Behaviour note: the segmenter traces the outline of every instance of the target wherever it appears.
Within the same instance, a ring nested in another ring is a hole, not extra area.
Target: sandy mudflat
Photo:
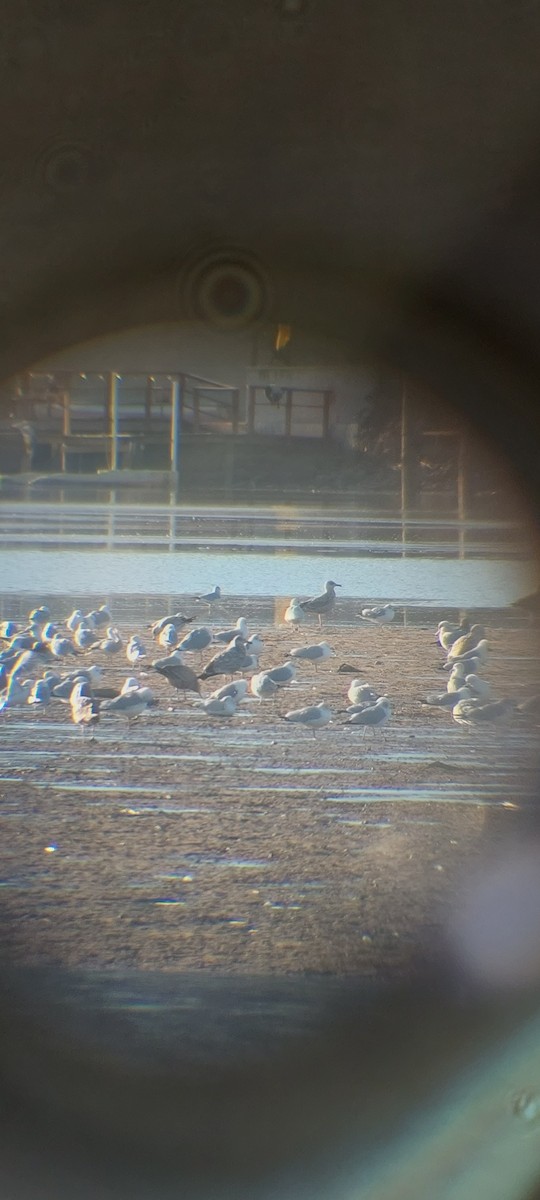
[[[318,670],[301,665],[297,682],[274,701],[244,703],[231,721],[209,718],[152,671],[146,673],[161,706],[140,719],[129,735],[119,721],[102,720],[95,743],[84,743],[69,721],[69,709],[58,704],[38,715],[20,709],[3,718],[0,730],[1,938],[13,963],[152,970],[215,970],[236,973],[384,974],[404,970],[439,944],[447,913],[458,900],[465,877],[532,822],[537,786],[537,728],[514,717],[495,728],[467,733],[445,711],[421,709],[419,698],[446,681],[431,626],[363,629],[331,623],[321,636],[313,624],[297,633],[276,625],[259,630],[266,641],[261,667],[283,662],[288,648],[325,637],[338,653]],[[521,699],[539,690],[539,638],[529,629],[489,628],[491,656],[484,672],[495,693]],[[390,696],[394,710],[383,734],[340,727],[350,675],[337,673],[341,663],[357,665],[359,675]],[[321,698],[337,712],[332,724],[314,738],[304,729],[286,724],[279,714]],[[105,664],[107,682],[121,682],[130,672],[123,653]]]

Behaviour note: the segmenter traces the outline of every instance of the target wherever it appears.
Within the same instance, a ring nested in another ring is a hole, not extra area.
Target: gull
[[[464,685],[454,692],[447,692],[435,694],[428,694],[426,698],[422,703],[428,706],[433,706],[445,708],[452,708],[462,700],[473,698],[473,692],[468,686]]]
[[[99,608],[88,613],[85,618],[84,618],[89,625],[97,629],[98,628],[106,626],[112,620],[112,616],[107,606],[103,603]]]
[[[90,685],[86,680],[75,684],[70,699],[71,715],[73,723],[80,726],[83,735],[86,728],[92,727],[99,722],[99,703],[93,698]]]
[[[150,688],[137,686],[121,692],[118,696],[112,699],[105,699],[101,705],[101,711],[109,713],[113,716],[126,717],[128,724],[128,730],[131,726],[132,722],[150,707],[156,707],[158,703],[154,698]]]
[[[270,669],[264,673],[275,683],[280,687],[285,686],[296,678],[296,666],[291,662],[285,662],[285,664]]]
[[[330,657],[335,657],[335,651],[324,641],[320,643],[291,649],[289,653],[291,658],[310,661],[314,664],[316,671],[318,668],[318,663],[323,661]]]
[[[214,641],[226,644],[229,644],[236,635],[241,634],[244,639],[246,638],[248,629],[248,623],[245,617],[240,617],[237,621],[234,629],[217,631],[214,635]]]
[[[14,662],[11,662],[10,677],[14,678],[20,675],[22,671],[35,665],[39,658],[35,651],[31,650],[26,650],[18,655]]]
[[[162,618],[149,627],[151,630],[152,637],[157,638],[162,630],[166,625],[171,624],[178,630],[182,628],[186,624],[194,620],[194,618],[183,615],[180,611],[176,613]]]
[[[455,721],[460,724],[470,727],[489,723],[505,716],[509,711],[515,707],[515,701],[506,698],[498,701],[485,703],[480,700],[466,699],[458,702],[453,709],[452,714]]]
[[[284,614],[284,621],[289,624],[296,626],[305,620],[305,613],[301,601],[297,598],[292,598]]]
[[[47,606],[43,605],[29,612],[29,620],[31,623],[40,627],[44,626],[50,620],[51,616],[50,610]]]
[[[394,620],[395,614],[395,608],[390,604],[385,604],[387,605],[370,607],[362,609],[361,616],[364,620],[370,621],[379,624],[387,624]]]
[[[84,621],[84,616],[81,610],[75,609],[66,620],[66,627],[70,632],[74,632],[78,627],[81,622]]]
[[[87,683],[91,686],[90,682],[84,675],[75,674],[66,678],[59,683],[53,686],[51,690],[51,698],[58,699],[66,703],[70,703],[71,695],[75,686],[81,683]]]
[[[213,639],[212,634],[208,628],[202,626],[191,629],[178,645],[178,649],[182,652],[188,652],[193,653],[200,652],[205,649],[211,644]]]
[[[122,647],[122,640],[117,630],[110,626],[106,629],[106,637],[99,644],[99,648],[105,653],[109,655],[114,654],[120,651]]]
[[[248,689],[248,682],[243,679],[238,679],[224,685],[213,692],[209,698],[214,699],[222,699],[227,696],[231,696],[238,704],[245,696]]]
[[[168,623],[160,632],[157,639],[159,644],[166,649],[172,649],[178,644],[178,634],[175,627],[172,623]]]
[[[470,626],[468,620],[464,618],[458,625],[445,621],[440,622],[437,629],[436,640],[444,650],[448,651],[457,639],[470,631]]]
[[[56,635],[49,644],[49,649],[52,655],[57,658],[61,658],[70,655],[75,655],[77,652],[70,638],[69,638]]]
[[[56,635],[60,633],[60,630],[58,625],[52,622],[48,622],[41,630],[41,639],[45,642],[50,642]]]
[[[246,640],[246,652],[253,654],[258,658],[262,654],[264,647],[264,642],[258,634],[253,634]]]
[[[332,715],[332,711],[323,701],[315,705],[304,707],[284,714],[284,719],[292,723],[299,723],[312,730],[313,736],[315,736],[315,730],[327,725],[331,719]]]
[[[201,595],[195,597],[196,601],[202,602],[208,603],[209,613],[213,604],[221,599],[221,589],[217,584],[211,592]]]
[[[86,650],[98,644],[96,637],[96,633],[95,629],[85,622],[80,622],[73,634],[73,640],[79,649]]]
[[[0,703],[0,712],[16,707],[21,707],[25,704],[33,686],[33,682],[29,680],[20,681],[16,678],[10,678],[7,688],[3,694]]]
[[[368,684],[357,678],[352,680],[347,695],[351,705],[359,705],[368,702],[376,702],[380,695]]]
[[[383,725],[387,721],[391,711],[389,698],[384,696],[378,699],[375,703],[352,715],[346,723],[347,725],[354,726],[362,725],[364,728],[364,735],[368,727],[373,729]]]
[[[465,684],[465,678],[468,668],[467,664],[459,662],[452,665],[451,672],[447,684],[447,692],[454,693]]]
[[[165,659],[157,660],[152,663],[153,668],[167,679],[170,684],[178,690],[195,692],[200,695],[200,684],[194,671],[183,663],[181,653],[176,649]]]
[[[202,708],[208,716],[229,717],[233,716],[236,712],[236,700],[232,695],[227,695],[220,698],[214,696],[202,701],[198,701],[198,707]]]
[[[17,624],[11,620],[5,620],[0,625],[0,640],[10,640],[17,632]]]
[[[140,639],[135,634],[130,640],[126,648],[126,657],[131,666],[135,666],[146,657],[146,650]]]
[[[336,601],[335,588],[342,586],[331,580],[327,580],[324,585],[324,592],[319,595],[299,603],[304,612],[317,614],[320,628],[322,625],[322,615],[326,616],[333,610]]]
[[[489,683],[481,678],[475,673],[465,675],[465,685],[471,692],[474,699],[486,700],[489,698],[491,690]]]
[[[481,639],[475,646],[459,656],[450,654],[445,665],[451,668],[455,662],[466,663],[475,660],[484,666],[488,658],[488,643],[486,639]],[[455,648],[452,646],[451,651]]]
[[[263,699],[273,698],[279,690],[279,684],[272,679],[267,672],[260,672],[252,676],[249,686],[252,694],[258,698],[261,703]]]
[[[204,670],[198,678],[203,679],[222,674],[233,674],[237,671],[245,670],[254,665],[253,660],[254,656],[247,654],[244,641],[241,635],[237,635],[225,650],[213,656],[206,665]]]
[[[28,697],[27,702],[29,706],[41,708],[45,707],[51,701],[51,686],[46,679],[41,679],[36,681]]]
[[[480,642],[485,641],[485,630],[483,626],[476,624],[471,627],[470,632],[456,639],[450,647],[448,653],[448,659],[458,658],[468,653],[476,648]]]

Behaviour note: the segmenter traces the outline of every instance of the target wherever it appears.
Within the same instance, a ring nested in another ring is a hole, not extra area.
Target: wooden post
[[[239,389],[234,389],[232,393],[232,400],[231,404],[232,412],[231,416],[232,422],[232,433],[236,435],[239,430]]]
[[[71,435],[71,394],[69,390],[65,390],[62,396],[62,433],[63,439],[66,439]],[[66,472],[67,468],[67,456],[68,452],[65,440],[63,440],[61,452],[61,468],[62,472]]]
[[[253,434],[255,429],[256,392],[256,386],[248,386],[248,400],[247,423],[247,430],[249,434]]]
[[[171,408],[170,453],[170,463],[171,471],[178,475],[179,467],[180,446],[181,436],[181,425],[184,383],[184,376],[181,375],[171,380],[170,400]]]
[[[109,464],[110,470],[115,471],[119,469],[118,418],[118,375],[114,372],[109,372],[107,378],[107,405],[108,427],[110,442]]]
[[[324,439],[328,439],[329,435],[330,419],[330,409],[333,398],[333,392],[329,391],[325,391],[323,395],[323,428],[322,435]]]
[[[459,525],[459,556],[462,560],[465,556],[466,535],[465,528],[468,512],[468,486],[469,482],[468,471],[468,442],[467,431],[462,428],[458,435],[457,476],[457,501]]]
[[[195,387],[193,390],[193,432],[197,433],[200,432],[200,389]]]
[[[411,467],[410,444],[409,415],[409,405],[406,382],[402,378],[401,409],[401,455],[400,459],[401,475],[401,511],[402,533],[402,553],[406,555],[407,532],[406,523],[411,501],[412,490],[411,485]]]
[[[146,381],[145,398],[144,418],[145,430],[150,431],[152,420],[153,385],[154,381],[153,377],[148,376]]]
[[[292,401],[293,393],[292,389],[286,389],[285,414],[285,437],[291,437],[292,421]]]

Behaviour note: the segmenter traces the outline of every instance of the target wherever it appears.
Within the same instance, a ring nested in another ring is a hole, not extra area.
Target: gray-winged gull
[[[382,696],[372,705],[352,715],[345,724],[352,726],[364,726],[364,733],[369,727],[373,730],[384,725],[390,715],[391,709],[390,702],[388,697]]]
[[[184,625],[193,621],[195,617],[187,616],[178,611],[177,613],[165,616],[160,619],[150,626],[152,637],[156,639],[164,627],[169,624],[174,625],[177,630],[181,629]]]
[[[248,623],[245,617],[239,617],[234,628],[226,630],[220,630],[214,633],[213,638],[214,641],[227,645],[231,642],[233,638],[239,634],[245,639],[247,637],[248,629]]]
[[[185,637],[178,643],[178,648],[181,652],[198,653],[207,648],[213,642],[213,635],[209,629],[201,626],[191,629]]]
[[[233,696],[229,695],[220,698],[212,697],[198,703],[198,706],[202,708],[208,716],[226,717],[230,717],[234,715],[236,711],[236,701]]]
[[[357,705],[369,702],[373,703],[379,699],[379,693],[368,684],[355,677],[351,682],[347,695],[351,705]]]
[[[131,637],[126,648],[126,657],[131,666],[135,666],[141,661],[147,657],[147,652],[141,640],[135,635]]]
[[[298,723],[311,730],[314,736],[317,729],[321,728],[330,722],[332,715],[332,711],[323,701],[318,704],[297,709],[284,714],[284,719],[292,723]]]
[[[330,647],[328,643],[323,641],[323,642],[302,647],[294,648],[289,651],[290,657],[296,659],[305,660],[313,663],[316,669],[318,669],[318,664],[323,661],[331,657],[335,657],[335,651]]]
[[[212,692],[210,698],[221,699],[227,696],[231,696],[238,704],[245,696],[248,689],[248,681],[244,679],[238,679],[224,685]]]
[[[264,699],[273,698],[279,690],[279,684],[272,679],[267,672],[260,672],[252,676],[249,686],[252,694],[258,698],[260,702]]]
[[[387,624],[393,621],[395,617],[395,607],[391,604],[385,604],[387,605],[369,607],[362,609],[361,614],[362,619],[379,624]]]
[[[296,666],[291,662],[285,662],[284,664],[268,669],[265,673],[272,681],[280,686],[285,686],[296,678]]]
[[[99,648],[105,653],[111,655],[119,652],[122,648],[122,640],[117,630],[112,627],[107,627],[106,636],[99,644]]]
[[[178,642],[178,633],[176,627],[171,623],[163,627],[158,636],[158,643],[164,648],[174,649]]]

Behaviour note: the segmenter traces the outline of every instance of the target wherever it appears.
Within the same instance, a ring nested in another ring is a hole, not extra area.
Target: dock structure
[[[329,390],[297,387],[278,388],[249,386],[243,396],[240,387],[191,373],[150,370],[133,372],[118,370],[79,370],[45,374],[32,370],[18,377],[15,387],[18,417],[31,423],[36,439],[51,465],[65,474],[84,463],[92,470],[98,465],[112,471],[158,464],[178,474],[180,463],[180,449],[183,436],[227,435],[234,438],[259,432],[290,438],[301,436],[326,440],[330,435],[330,411],[334,396]]]

